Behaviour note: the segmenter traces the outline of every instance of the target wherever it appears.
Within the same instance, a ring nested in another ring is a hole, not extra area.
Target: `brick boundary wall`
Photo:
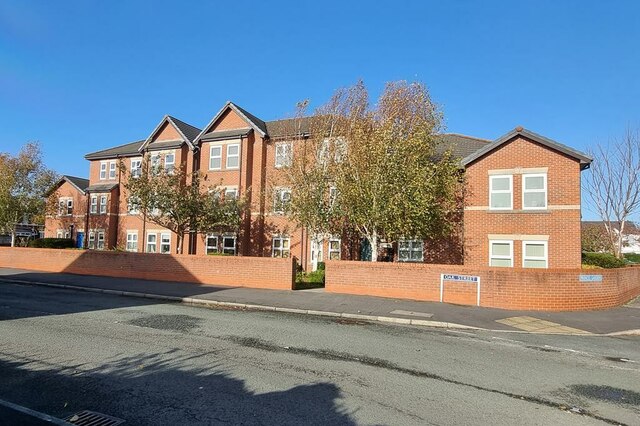
[[[351,261],[327,261],[325,265],[325,290],[329,292],[431,301],[440,301],[440,273],[480,276],[481,280],[480,306],[507,309],[553,311],[595,310],[620,306],[640,294],[640,267],[632,267],[604,270],[560,269],[538,270],[488,268],[475,268],[453,265],[386,263],[374,263]],[[445,281],[443,296],[445,302],[476,306],[476,283]],[[602,275],[602,282],[580,282],[579,275]]]
[[[295,277],[294,259],[282,259],[232,256],[175,255],[83,250],[68,250],[0,247],[0,267],[36,270],[40,271],[168,281],[178,281],[204,284],[273,289],[292,289]]]

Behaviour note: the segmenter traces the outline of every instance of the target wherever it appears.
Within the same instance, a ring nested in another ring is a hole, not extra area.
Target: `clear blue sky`
[[[394,1],[390,2],[326,1],[257,2],[65,1],[20,1],[0,2],[0,151],[15,152],[25,141],[38,140],[42,144],[47,165],[61,173],[88,176],[88,162],[82,158],[85,153],[146,137],[166,113],[202,128],[226,100],[232,100],[265,120],[291,115],[297,101],[309,98],[314,106],[325,102],[335,88],[348,85],[362,77],[375,96],[387,80],[422,80],[443,107],[448,131],[495,139],[518,124],[579,149],[621,134],[627,126],[640,126],[640,1]]]

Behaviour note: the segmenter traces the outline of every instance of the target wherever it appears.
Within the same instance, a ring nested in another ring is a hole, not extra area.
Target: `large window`
[[[403,262],[423,262],[423,240],[400,240],[398,243],[398,261]]]
[[[340,260],[341,256],[341,241],[342,240],[333,238],[329,240],[328,252],[328,256],[329,260]]]
[[[222,239],[223,246],[222,248],[222,252],[226,254],[235,255],[236,253],[236,237],[232,235],[224,235]]]
[[[496,267],[513,267],[513,241],[501,240],[492,240],[489,242],[490,246],[490,260],[489,265]]]
[[[109,164],[109,179],[115,179],[116,177],[116,163],[115,161],[111,161]]]
[[[288,188],[276,188],[274,191],[274,202],[273,209],[274,213],[283,214],[287,212],[289,208],[291,201],[291,190]]]
[[[141,176],[142,168],[142,159],[140,158],[135,158],[131,160],[131,176],[135,178],[139,177]]]
[[[161,235],[160,248],[160,253],[165,254],[169,254],[171,251],[171,247],[170,234],[168,233],[162,233]]]
[[[235,169],[239,168],[240,160],[239,161],[240,153],[240,144],[228,144],[227,147],[226,169]]]
[[[132,252],[137,252],[138,248],[138,235],[137,231],[129,231],[127,233],[126,250]]]
[[[156,253],[157,251],[157,234],[153,233],[149,233],[147,236],[146,248],[146,252],[149,253]]]
[[[547,174],[522,174],[523,195],[522,204],[524,209],[547,209]]]
[[[107,212],[107,196],[105,195],[101,195],[100,198],[100,204],[99,208],[100,210],[100,214],[106,214]]]
[[[94,231],[90,231],[89,233],[88,240],[88,249],[95,249],[95,237],[96,235]]]
[[[222,146],[213,146],[210,148],[210,152],[209,169],[212,170],[220,170],[222,166]]]
[[[275,167],[278,168],[291,166],[292,156],[292,144],[289,142],[279,142],[275,144]]]
[[[106,180],[107,176],[107,163],[108,162],[104,161],[100,163],[100,174],[99,176],[100,180]]]
[[[234,234],[230,234],[220,235],[213,234],[206,237],[206,254],[213,254],[222,253],[230,255],[236,255],[236,237]]]
[[[546,241],[522,241],[523,253],[523,267],[528,268],[548,268],[548,247]]]
[[[282,258],[286,258],[290,257],[290,238],[285,236],[274,236],[272,242],[272,257]]]
[[[513,175],[496,175],[494,176],[490,176],[490,209],[495,210],[511,210],[513,207]]]
[[[96,195],[92,195],[91,197],[90,206],[90,213],[95,214],[97,213],[97,197]]]
[[[173,153],[166,153],[164,159],[164,163],[165,171],[169,174],[173,173],[175,169],[175,154]]]
[[[215,254],[219,253],[219,237],[216,235],[208,235],[206,238],[206,254]]]
[[[97,243],[96,248],[99,250],[104,250],[105,246],[105,235],[104,231],[98,231],[97,234]]]

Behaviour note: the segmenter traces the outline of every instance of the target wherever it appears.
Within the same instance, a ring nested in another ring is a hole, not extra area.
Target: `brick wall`
[[[326,282],[325,287],[327,292],[367,295],[428,301],[440,301],[440,273],[481,276],[480,306],[510,309],[539,310],[553,311],[602,309],[618,306],[640,295],[640,266],[609,270],[557,269],[539,270],[488,268],[475,268],[453,265],[410,264],[394,263],[372,263],[348,261],[328,261],[326,265]],[[476,284],[445,281],[442,301],[451,303],[476,305]],[[579,282],[580,274],[593,274],[602,275],[602,282]]]
[[[0,267],[5,267],[43,271],[144,279],[167,281],[179,281],[213,285],[276,289],[292,289],[294,276],[293,259],[256,258],[229,256],[169,255],[138,253],[18,248],[0,247]]]

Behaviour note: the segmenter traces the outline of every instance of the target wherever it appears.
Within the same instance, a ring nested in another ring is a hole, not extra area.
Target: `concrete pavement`
[[[475,328],[500,331],[527,332],[558,334],[640,334],[640,299],[624,307],[598,311],[562,312],[516,311],[441,303],[326,293],[321,289],[289,291],[255,289],[236,287],[201,285],[190,283],[158,281],[53,273],[5,268],[0,268],[0,281],[59,286],[66,286],[70,288],[109,292],[115,294],[186,302],[190,304],[255,309],[262,309],[314,315],[337,316],[357,320],[380,321],[449,328]]]

